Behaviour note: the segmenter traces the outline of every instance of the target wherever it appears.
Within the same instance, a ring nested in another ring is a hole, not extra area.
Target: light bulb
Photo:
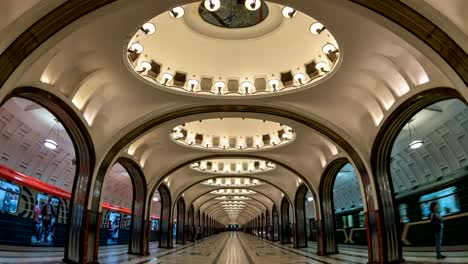
[[[329,43],[325,44],[322,48],[322,51],[326,54],[330,54],[335,52],[336,50],[337,52],[337,48],[333,45],[334,44]]]
[[[198,81],[194,79],[190,79],[188,82],[190,88],[190,92],[193,92],[196,87],[197,87],[199,83]]]
[[[258,10],[261,6],[261,1],[259,0],[246,0],[245,2],[245,6],[248,10],[253,11],[254,11]]]
[[[303,73],[299,72],[294,75],[294,79],[300,83],[301,85],[305,83],[302,82],[305,80],[305,75]]]
[[[311,33],[315,34],[319,34],[326,28],[319,22],[315,22],[317,23],[313,23],[310,28]]]
[[[413,149],[417,149],[423,146],[424,142],[423,140],[416,140],[412,141],[409,145],[409,148]]]
[[[269,79],[269,83],[268,81],[270,87],[274,90],[272,91],[277,91],[277,89],[279,85],[279,80],[275,79],[271,79],[270,81]]]
[[[152,67],[150,63],[146,61],[142,61],[141,63],[140,61],[141,73],[142,73],[146,71],[151,69]]]
[[[292,18],[296,16],[297,15],[297,11],[294,9],[290,7],[286,6],[282,9],[282,13],[283,17],[288,18]]]
[[[132,52],[139,54],[144,50],[143,44],[142,46],[139,42],[134,42],[136,43],[133,43],[130,47],[129,51]]]
[[[149,35],[153,34],[156,30],[156,29],[155,25],[149,22],[147,22],[142,25],[141,29],[145,34]]]
[[[46,147],[52,150],[55,150],[58,146],[57,142],[51,139],[45,139],[43,143],[45,147]]]
[[[250,81],[245,81],[241,83],[241,86],[245,92],[247,94],[251,92],[251,89],[253,85]]]
[[[217,11],[220,7],[221,5],[220,0],[205,0],[204,2],[204,6],[208,11],[213,12]]]
[[[172,8],[169,12],[170,16],[174,18],[179,18],[183,17],[185,12],[183,8],[180,6],[176,6],[178,7]]]
[[[321,61],[319,62],[315,65],[315,68],[318,70],[325,71],[323,72],[327,71],[325,70],[328,65],[325,61]]]

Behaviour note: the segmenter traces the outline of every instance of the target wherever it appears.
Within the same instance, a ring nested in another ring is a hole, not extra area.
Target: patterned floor
[[[323,257],[316,255],[316,246],[312,242],[308,248],[295,249],[288,245],[283,245],[264,240],[241,232],[227,232],[206,239],[200,242],[177,245],[172,249],[158,249],[156,242],[150,245],[151,255],[146,257],[127,255],[127,245],[101,247],[99,253],[99,263],[106,264],[120,263],[133,264],[158,263],[205,264],[215,263],[230,264],[251,264],[255,263],[280,264],[344,263],[357,264],[367,263],[367,253],[365,248],[349,247],[340,247],[339,254]],[[34,252],[31,248],[0,246],[0,263],[28,263],[45,264],[60,263],[63,256],[63,250],[59,248],[34,248]],[[446,253],[448,259],[441,261],[435,259],[432,252],[414,252],[405,252],[405,259],[410,263],[468,263],[468,251]]]

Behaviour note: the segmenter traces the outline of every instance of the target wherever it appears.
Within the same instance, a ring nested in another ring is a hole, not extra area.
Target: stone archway
[[[172,231],[171,208],[171,196],[169,190],[165,184],[161,184],[158,189],[161,199],[160,227],[160,233],[159,248],[172,248]]]
[[[294,243],[294,247],[299,248],[307,247],[307,232],[306,215],[305,208],[306,196],[309,189],[305,184],[301,184],[298,189],[296,193],[295,200],[295,214],[296,218]]]
[[[177,202],[177,217],[176,236],[176,244],[185,244],[185,210],[185,203],[182,197],[180,197]]]

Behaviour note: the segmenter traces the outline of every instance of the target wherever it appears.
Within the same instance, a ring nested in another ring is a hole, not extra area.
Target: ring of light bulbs
[[[170,136],[175,142],[187,147],[223,151],[252,151],[262,149],[275,148],[292,142],[295,138],[295,133],[292,128],[283,124],[281,125],[278,124],[278,131],[271,131],[267,134],[249,135],[238,135],[234,136],[224,135],[209,135],[186,129],[184,125],[180,125],[174,128],[170,134]],[[208,169],[215,173],[222,172],[223,170],[227,173],[233,170],[226,167],[220,168],[221,164],[217,166],[213,166]],[[261,164],[260,170],[268,169],[268,168],[272,163]],[[204,167],[201,163],[198,167],[200,170],[205,171],[207,167]],[[248,168],[249,172],[254,172],[255,168]],[[197,163],[193,163],[192,168],[197,168]],[[234,140],[235,144],[231,145]],[[197,137],[201,137],[201,139],[197,139]],[[238,171],[237,167],[234,171]]]
[[[210,179],[206,180],[201,183],[203,185],[211,186],[230,187],[249,187],[262,185],[265,183],[256,179],[246,178],[216,178],[214,179]]]
[[[275,164],[271,162],[263,160],[245,159],[215,159],[211,160],[200,160],[195,162],[190,165],[190,168],[198,172],[216,174],[228,174],[237,175],[250,174],[261,173],[265,172],[270,171],[276,168]]]
[[[199,80],[195,78],[191,78],[182,85],[175,85],[173,81],[174,77],[173,73],[168,71],[160,74],[157,77],[147,74],[152,68],[150,59],[145,58],[132,61],[130,58],[134,55],[138,56],[143,53],[144,49],[143,45],[137,41],[128,43],[127,54],[128,62],[139,75],[150,81],[174,90],[194,94],[221,96],[242,96],[268,94],[296,89],[312,83],[326,76],[329,72],[333,70],[338,63],[340,56],[337,56],[333,61],[327,57],[332,54],[338,55],[340,52],[338,47],[333,44],[328,42],[324,44],[322,50],[326,58],[314,59],[316,69],[319,73],[310,77],[302,72],[296,72],[293,76],[294,80],[292,84],[284,84],[278,79],[274,77],[267,80],[267,89],[264,91],[257,91],[254,84],[251,80],[239,78],[241,80],[238,91],[231,91],[226,88],[226,84],[223,78],[216,80],[209,91],[201,90]],[[216,12],[221,6],[220,0],[204,0],[202,3],[207,10],[211,12]],[[185,13],[183,6],[177,6],[168,11],[169,16],[175,19],[179,19],[183,17]],[[150,22],[146,22],[140,29],[148,37],[157,32],[156,26]],[[262,4],[262,0],[245,0],[245,8],[251,11],[258,10]],[[285,19],[293,19],[298,13],[298,11],[288,6],[284,6],[281,13]],[[310,25],[309,31],[313,34],[318,35],[326,30],[325,26],[319,22],[315,22]],[[274,72],[268,76],[275,76]]]
[[[214,190],[210,192],[211,194],[222,195],[248,195],[255,194],[256,192],[252,190],[248,189],[240,189],[235,188],[231,189],[220,189]]]

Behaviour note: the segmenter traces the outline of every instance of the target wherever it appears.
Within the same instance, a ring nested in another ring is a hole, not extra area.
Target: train
[[[67,221],[71,193],[50,184],[41,181],[35,178],[18,172],[0,164],[0,244],[22,246],[45,246],[64,247]],[[99,244],[103,246],[110,245],[127,244],[129,239],[129,232],[131,220],[131,209],[118,206],[103,202],[102,206],[103,210],[101,219]],[[159,241],[159,217],[151,216],[150,241]]]
[[[468,245],[468,167],[456,173],[459,174],[446,181],[442,179],[428,186],[413,189],[404,193],[396,194],[396,209],[400,215],[399,228],[400,238],[404,247],[425,247],[434,245],[434,241],[431,224],[429,218],[429,206],[432,201],[437,201],[439,204],[439,213],[444,219],[444,232],[443,245],[451,246],[464,245]],[[367,245],[367,240],[364,211],[362,207],[354,208],[340,208],[335,211],[336,229],[336,238],[339,244],[358,245]],[[314,219],[309,219],[308,228],[309,240],[316,240],[315,224]]]

